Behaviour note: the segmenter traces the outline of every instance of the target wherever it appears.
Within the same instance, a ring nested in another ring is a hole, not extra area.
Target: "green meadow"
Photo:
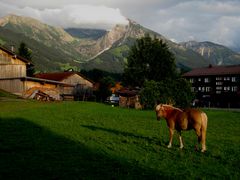
[[[208,123],[207,140],[207,153],[202,153],[194,149],[197,138],[194,131],[189,131],[183,132],[183,138],[185,146],[183,150],[179,150],[179,142],[176,132],[173,141],[173,148],[169,149],[165,146],[168,142],[168,131],[165,120],[157,121],[155,115],[155,111],[142,111],[109,106],[102,104],[90,102],[58,102],[46,103],[30,101],[19,101],[0,101],[0,179],[167,179],[240,179],[240,111],[208,110],[204,110],[207,114],[209,119]]]

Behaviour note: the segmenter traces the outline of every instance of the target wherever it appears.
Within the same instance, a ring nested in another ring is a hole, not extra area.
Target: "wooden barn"
[[[29,77],[26,76],[27,66],[33,65],[32,64],[32,63],[26,59],[22,57],[17,55],[13,52],[5,48],[0,46],[0,89],[10,92],[17,95],[22,96],[27,98],[31,96],[30,92],[32,92],[31,89],[35,89],[34,93],[39,93],[40,91],[53,99],[60,100],[61,100],[61,95],[63,92],[65,87],[72,87],[69,84],[62,82],[37,78]]]
[[[117,91],[117,93],[119,96],[119,106],[122,107],[133,108],[138,109],[142,109],[142,105],[140,103],[139,95],[139,91],[137,90],[133,90],[126,88],[122,88],[121,90]]]
[[[0,63],[1,69],[0,74],[0,78],[13,78],[22,77],[26,77],[26,71],[27,65],[29,65],[32,63],[26,59],[15,54],[11,51],[5,48],[0,46]]]
[[[84,76],[77,72],[71,71],[67,71],[65,72],[45,73],[36,74],[35,77],[38,78],[55,81],[66,84],[70,84],[72,86],[64,87],[63,91],[62,96],[64,99],[68,99],[83,100],[92,95],[92,91],[94,84],[92,81],[84,77]]]

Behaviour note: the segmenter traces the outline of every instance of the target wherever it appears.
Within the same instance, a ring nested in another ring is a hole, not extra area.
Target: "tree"
[[[96,95],[97,101],[98,101],[102,102],[106,100],[108,96],[110,96],[112,94],[110,90],[111,87],[113,87],[114,83],[113,77],[112,79],[110,76],[106,76],[108,77],[103,77],[100,81],[100,83],[99,90],[96,91]]]
[[[159,96],[160,98],[159,84],[158,82],[151,80],[152,81],[147,81],[144,83],[144,87],[140,92],[140,101],[144,108],[149,109],[151,109],[155,105],[158,100]]]
[[[159,82],[153,81],[146,81],[140,93],[140,98],[141,102],[147,110],[155,107],[153,106],[159,103],[173,104],[179,106],[177,107],[185,108],[189,106],[194,96],[194,95],[191,91],[190,86],[191,88],[190,83],[186,80],[182,78],[178,78],[174,80],[167,79]]]
[[[32,58],[32,54],[30,50],[29,50],[24,42],[21,42],[19,47],[18,50],[18,54],[23,57],[29,60],[33,59]]]
[[[176,68],[174,55],[169,51],[167,44],[160,40],[156,38],[152,39],[149,35],[137,40],[135,44],[131,48],[129,53],[127,65],[124,70],[124,83],[131,86],[137,86],[142,87],[145,81],[149,80],[153,80],[157,82],[163,80],[168,79],[172,79],[176,77]]]
[[[30,61],[32,60],[32,52],[29,50],[24,42],[21,42],[19,47],[18,50],[18,54],[23,57]],[[29,65],[27,65],[27,76],[32,76],[35,72],[34,66],[31,64]]]
[[[178,106],[179,107],[188,107],[193,97],[190,87],[189,83],[185,80],[181,78],[176,69],[175,60],[174,56],[169,50],[168,45],[161,40],[154,38],[152,39],[149,35],[137,40],[130,50],[128,58],[128,63],[124,71],[124,78],[125,84],[129,85],[133,87],[137,86],[141,87],[140,98],[141,102],[145,108],[152,108],[157,103],[170,103]]]

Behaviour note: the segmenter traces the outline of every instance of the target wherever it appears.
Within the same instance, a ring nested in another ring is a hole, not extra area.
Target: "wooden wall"
[[[73,85],[81,84],[88,87],[92,88],[93,87],[93,83],[92,83],[89,81],[83,78],[77,74],[73,74],[75,75],[70,76],[66,79],[65,79],[61,82]]]
[[[75,87],[64,87],[63,94],[69,94],[67,95],[73,94],[74,88]]]
[[[0,80],[0,89],[2,89],[6,91],[10,92],[14,94],[19,95],[21,96],[24,90],[24,82],[19,79],[13,79],[9,80]]]
[[[26,63],[16,58],[15,58],[4,51],[0,49],[0,78],[9,78],[22,77],[26,77]]]
[[[28,80],[29,81],[23,81],[20,79],[7,79],[3,80],[4,79],[0,80],[0,89],[2,89],[11,93],[21,96],[27,97],[26,94],[30,89],[34,88],[34,90],[36,90],[38,89],[49,95],[55,99],[56,100],[61,100],[61,96],[60,96],[63,92],[63,86],[48,83],[44,83],[32,81]]]

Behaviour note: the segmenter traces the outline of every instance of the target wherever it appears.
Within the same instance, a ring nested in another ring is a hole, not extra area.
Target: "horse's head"
[[[165,109],[163,104],[160,104],[156,106],[155,109],[156,114],[157,118],[157,120],[160,120],[160,118],[165,117]]]

